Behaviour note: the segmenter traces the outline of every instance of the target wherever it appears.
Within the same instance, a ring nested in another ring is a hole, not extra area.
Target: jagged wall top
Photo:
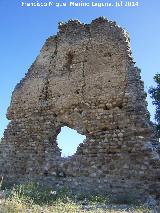
[[[96,103],[100,98],[104,101],[112,102],[110,99],[120,93],[124,92],[126,86],[128,73],[130,66],[133,66],[133,61],[130,48],[130,41],[128,33],[115,23],[104,18],[101,17],[92,21],[91,24],[83,24],[77,20],[71,20],[66,23],[60,23],[57,35],[49,37],[42,48],[39,55],[28,71],[26,75],[16,87],[13,93],[10,107],[9,107],[7,115],[9,119],[28,116],[34,111],[38,111],[42,108],[42,99],[46,99],[46,94],[49,90],[50,95],[47,98],[47,104],[50,104],[57,112],[62,108],[69,108],[71,104],[76,105],[82,102],[82,99],[89,103],[94,101],[90,99],[92,98]],[[79,94],[76,94],[76,98],[72,95],[76,93],[77,89],[80,90]],[[110,81],[114,82],[109,84],[106,82]],[[97,81],[95,86],[94,77]],[[66,84],[67,88],[63,86]],[[43,92],[47,89],[47,92]]]
[[[78,20],[70,20],[67,22],[59,22],[59,27],[58,25],[59,33],[58,31],[57,35],[62,34],[68,31],[69,32],[73,33],[79,30],[87,30],[87,28],[90,32],[90,29],[88,28],[96,27],[97,27],[97,25],[100,30],[100,27],[102,32],[104,27],[106,31],[106,28],[114,33],[114,36],[117,36],[117,38],[122,38],[118,41],[122,40],[125,41],[130,41],[128,32],[119,26],[117,25],[115,21],[110,21],[104,17],[100,17],[92,21],[91,24],[86,24],[82,23]],[[113,38],[114,40],[114,37]]]

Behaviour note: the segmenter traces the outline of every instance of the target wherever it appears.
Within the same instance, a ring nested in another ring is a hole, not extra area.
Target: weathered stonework
[[[147,109],[146,96],[143,83],[140,79],[140,70],[134,64],[131,54],[129,38],[128,33],[114,23],[103,18],[99,18],[88,24],[83,24],[76,20],[59,24],[59,31],[56,36],[52,36],[47,40],[38,56],[26,75],[16,87],[13,93],[11,103],[7,113],[7,118],[11,120],[7,128],[4,133],[4,137],[0,146],[0,174],[6,177],[20,178],[28,176],[50,176],[57,183],[69,185],[73,189],[85,189],[101,193],[103,192],[114,195],[133,194],[138,197],[150,194],[156,196],[160,196],[160,158],[156,146],[153,146],[152,128],[150,123]],[[56,141],[57,136],[63,126],[67,126],[86,136],[86,140],[77,148],[77,152],[71,157],[67,158],[62,158],[61,153]]]

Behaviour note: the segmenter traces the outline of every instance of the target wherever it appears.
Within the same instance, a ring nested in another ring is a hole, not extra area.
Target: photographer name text
[[[95,1],[90,2],[78,1],[59,2],[58,1],[52,2],[53,1],[47,2],[43,2],[38,1],[34,2],[21,2],[21,6],[24,7],[138,7],[140,6],[138,1],[124,1],[106,2],[107,1],[103,2]]]

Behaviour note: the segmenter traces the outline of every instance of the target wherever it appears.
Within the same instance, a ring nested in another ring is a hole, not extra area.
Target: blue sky
[[[63,8],[45,7],[47,8],[27,7],[21,7],[21,1],[17,0],[0,0],[0,40],[1,44],[0,49],[0,109],[0,137],[2,137],[4,129],[8,122],[5,115],[10,102],[12,92],[15,86],[24,75],[38,54],[47,37],[56,33],[57,31],[57,23],[60,21],[66,21],[70,19],[78,19],[82,22],[88,23],[93,19],[100,16],[104,16],[111,20],[115,21],[129,32],[131,40],[131,45],[133,56],[136,62],[136,64],[142,71],[141,75],[145,83],[145,90],[147,91],[150,86],[154,85],[153,76],[160,71],[160,59],[159,55],[160,45],[159,39],[160,33],[160,4],[159,0],[150,1],[148,0],[139,0],[140,7],[104,8],[96,8],[92,7],[84,8],[71,8],[67,7]],[[63,130],[64,134],[66,134],[66,140],[73,141],[73,143],[79,143],[78,139],[68,134],[67,130]],[[150,111],[153,121],[154,113],[154,108],[149,97],[147,99],[149,104],[148,109]],[[97,0],[97,2],[110,2],[105,0]],[[67,142],[61,145],[63,147],[68,146]],[[37,2],[33,0],[29,1],[27,0],[23,2]],[[49,0],[43,0],[40,2],[48,2]],[[115,0],[109,0],[111,2],[115,2]],[[88,2],[86,0],[82,2]]]

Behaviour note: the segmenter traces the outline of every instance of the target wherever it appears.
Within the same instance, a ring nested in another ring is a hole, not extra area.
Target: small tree
[[[152,87],[149,89],[149,93],[151,96],[152,100],[153,98],[152,104],[156,106],[155,118],[156,122],[157,135],[159,139],[160,137],[160,74],[156,74],[154,77],[154,80],[156,84],[156,87]]]

